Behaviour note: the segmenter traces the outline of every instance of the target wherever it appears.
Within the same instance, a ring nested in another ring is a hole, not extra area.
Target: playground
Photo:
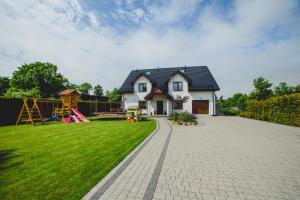
[[[122,102],[113,102],[115,103],[99,101],[85,101],[79,100],[79,93],[75,90],[65,90],[58,93],[59,98],[54,99],[50,98],[46,99],[38,98],[11,99],[7,98],[0,98],[0,109],[6,115],[0,115],[0,125],[11,125],[30,124],[34,126],[38,125],[42,125],[46,122],[53,121],[67,123],[76,123],[89,122],[89,117],[96,119],[104,120],[127,119],[128,122],[135,122],[143,118],[140,117],[140,111],[138,107],[127,109],[129,110],[124,110],[122,106]]]
[[[155,129],[156,124],[154,120],[141,120],[138,107],[124,111],[121,107],[121,103],[115,104],[108,102],[87,101],[83,102],[79,100],[79,94],[74,90],[65,90],[58,93],[59,98],[55,99],[23,98],[18,100],[18,109],[10,109],[13,102],[10,98],[2,106],[7,114],[2,116],[7,118],[8,114],[13,114],[13,124],[6,126],[0,126],[0,193],[1,199],[78,199],[88,192],[92,187],[122,160]]]

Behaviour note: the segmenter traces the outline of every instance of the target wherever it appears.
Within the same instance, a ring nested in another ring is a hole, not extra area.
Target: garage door
[[[209,112],[209,101],[207,100],[193,100],[192,103],[192,112],[195,114],[208,114]]]

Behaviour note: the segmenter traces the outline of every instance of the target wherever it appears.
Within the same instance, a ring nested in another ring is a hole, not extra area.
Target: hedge
[[[296,94],[284,95],[285,96],[272,97],[265,100],[248,100],[246,103],[246,110],[240,114],[240,116],[254,119],[266,121],[283,124],[288,125],[296,126],[300,126],[300,93],[294,93]]]

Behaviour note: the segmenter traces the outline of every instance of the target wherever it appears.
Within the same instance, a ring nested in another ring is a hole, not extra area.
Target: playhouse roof
[[[69,89],[62,91],[57,94],[60,96],[74,94],[80,94],[74,89]]]

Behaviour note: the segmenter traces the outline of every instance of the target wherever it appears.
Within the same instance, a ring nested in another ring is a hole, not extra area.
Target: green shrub
[[[272,97],[265,100],[248,100],[246,103],[246,110],[240,114],[240,116],[254,119],[267,121],[277,123],[288,125],[296,126],[300,126],[300,92],[295,94],[285,95],[284,96]]]
[[[169,119],[173,121],[179,125],[185,124],[186,125],[192,124],[196,125],[197,123],[197,119],[196,121],[197,117],[196,116],[192,114],[187,112],[178,113],[174,112],[176,113],[171,114]]]
[[[223,116],[224,115],[233,116],[238,115],[241,111],[240,112],[239,108],[235,107],[226,107],[222,109]]]
[[[172,114],[171,114],[169,119],[175,121],[179,120],[178,119],[179,114],[176,112]]]

